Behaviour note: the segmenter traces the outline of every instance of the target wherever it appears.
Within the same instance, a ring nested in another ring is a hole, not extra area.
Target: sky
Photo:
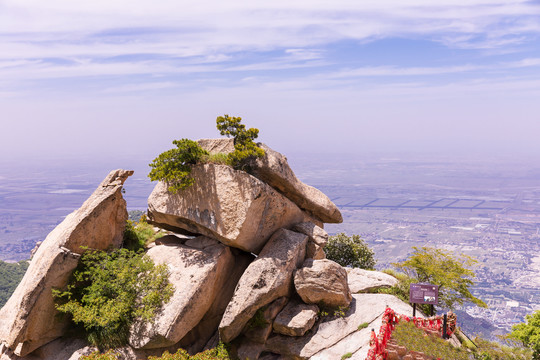
[[[540,1],[515,0],[314,0],[230,1],[48,0],[0,0],[0,153],[3,158],[16,159],[92,156],[97,159],[131,156],[146,159],[172,147],[173,139],[219,137],[214,120],[220,115],[241,116],[246,126],[260,128],[260,140],[282,153],[346,153],[353,156],[374,153],[516,158],[540,156]]]

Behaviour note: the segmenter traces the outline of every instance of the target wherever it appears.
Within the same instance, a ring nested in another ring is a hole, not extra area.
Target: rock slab
[[[303,209],[319,220],[326,223],[340,223],[343,221],[341,213],[335,204],[321,191],[302,182],[298,179],[289,165],[286,157],[280,153],[275,151],[263,143],[256,144],[265,151],[265,157],[253,159],[249,165],[251,174],[277,190]],[[202,139],[198,141],[199,145],[204,149],[211,153],[229,153],[234,151],[234,146],[233,139],[225,138],[219,139]]]
[[[335,204],[323,193],[319,190],[302,182],[298,179],[289,165],[286,157],[261,142],[257,145],[265,151],[265,156],[261,158],[255,158],[251,164],[251,173],[255,176],[279,191],[300,207],[324,223],[341,223],[343,220],[341,213]]]
[[[123,232],[128,215],[121,191],[124,182],[134,171],[116,170],[110,173],[80,208],[67,216],[46,238],[36,252],[25,275],[15,291],[4,307],[0,311],[0,342],[5,343],[17,356],[24,356],[43,345],[63,335],[68,320],[58,318],[51,292],[52,288],[65,288],[72,272],[77,265],[80,254],[83,250],[81,246],[102,250],[112,247],[119,247],[123,239]]]
[[[148,199],[148,212],[149,222],[166,229],[174,231],[187,231],[191,233],[204,235],[218,240],[227,245],[257,254],[274,232],[281,228],[288,228],[297,222],[310,221],[310,217],[291,201],[268,185],[243,171],[237,171],[226,165],[205,164],[192,167],[191,175],[195,180],[195,184],[175,194],[168,193],[167,184],[159,182]]]
[[[345,269],[333,261],[325,259],[318,260],[308,259],[304,262],[302,267],[295,272],[294,283],[296,291],[305,303],[310,304],[319,304],[330,307],[336,307],[340,306],[344,307],[348,306],[352,298],[347,282],[347,273]]]
[[[385,273],[377,271],[366,270],[357,268],[344,268],[347,272],[348,280],[349,287],[352,293],[356,293],[367,292],[376,289],[384,287],[391,287],[397,285],[398,281],[395,277]]]
[[[228,275],[234,265],[234,259],[229,248],[214,240],[203,238],[191,240],[192,244],[199,247],[190,247],[188,242],[184,245],[159,245],[150,249],[146,254],[157,264],[166,264],[170,270],[169,280],[175,289],[170,301],[166,304],[156,316],[153,322],[136,322],[130,330],[129,342],[132,347],[146,349],[166,347],[178,342],[200,322],[221,292]]]
[[[273,327],[274,332],[280,334],[294,337],[298,336],[302,336],[313,327],[314,324],[317,319],[317,315],[319,308],[315,305],[310,305],[295,301],[290,301],[274,320]]]
[[[224,342],[229,342],[238,336],[244,327],[255,314],[257,310],[270,303],[280,297],[289,297],[292,289],[293,272],[296,267],[301,264],[305,256],[305,247],[308,239],[306,235],[283,229],[280,229],[272,236],[259,255],[248,267],[240,279],[232,299],[225,312],[219,326],[220,339]]]

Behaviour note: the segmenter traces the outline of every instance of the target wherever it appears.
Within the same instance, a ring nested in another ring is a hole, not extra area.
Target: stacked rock
[[[323,250],[329,238],[322,224],[342,222],[342,215],[334,203],[323,193],[297,179],[284,156],[259,143],[266,155],[251,162],[243,172],[225,165],[203,164],[193,166],[191,176],[196,180],[193,185],[175,194],[169,192],[167,183],[158,182],[148,200],[148,220],[156,226],[185,236],[170,235],[157,241],[146,253],[156,264],[166,264],[175,290],[170,300],[160,311],[153,322],[135,322],[130,329],[129,345],[120,350],[124,359],[136,359],[184,348],[193,354],[215,345],[220,341],[230,343],[240,359],[309,358],[331,359],[353,344],[357,352],[367,341],[358,324],[376,322],[385,305],[397,300],[391,296],[380,294],[351,294],[346,270],[334,262],[326,259]],[[0,360],[47,360],[53,353],[56,360],[71,359],[94,351],[79,340],[70,341],[60,337],[67,334],[69,324],[58,318],[51,292],[51,288],[64,288],[83,251],[81,246],[98,249],[120,247],[127,214],[126,205],[122,195],[122,185],[132,171],[112,171],[81,208],[68,216],[43,242],[36,252],[26,275],[9,301],[0,311]],[[211,153],[234,151],[232,139],[199,140],[200,145]],[[319,316],[337,308],[342,317]]]

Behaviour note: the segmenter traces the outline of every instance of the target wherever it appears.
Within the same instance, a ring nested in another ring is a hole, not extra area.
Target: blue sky
[[[260,139],[283,153],[345,152],[353,155],[385,152],[396,154],[440,154],[446,156],[540,157],[540,3],[536,1],[487,0],[271,1],[74,1],[0,0],[0,135],[0,150],[4,157],[91,156],[101,157],[130,156],[150,157],[171,147],[172,139],[216,137],[215,118],[223,113],[243,117],[246,125],[260,128]]]

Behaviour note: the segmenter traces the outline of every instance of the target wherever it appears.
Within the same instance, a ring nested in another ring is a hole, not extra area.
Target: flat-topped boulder
[[[203,237],[190,240],[183,244],[158,245],[150,249],[146,254],[157,264],[167,264],[170,273],[169,280],[175,289],[170,301],[160,310],[152,322],[142,321],[134,323],[130,330],[129,344],[135,348],[158,348],[170,346],[178,342],[200,322],[214,302],[218,301],[222,293],[226,293],[223,288],[235,264],[234,259],[229,248],[215,240]],[[234,288],[235,284],[228,284]]]
[[[229,342],[238,336],[244,327],[259,309],[280,297],[291,296],[293,272],[302,262],[305,256],[305,249],[307,241],[306,235],[283,229],[280,229],[272,236],[259,255],[248,267],[239,281],[234,294],[224,314],[219,327],[220,339],[224,342]]]
[[[380,288],[386,288],[394,286],[398,284],[398,280],[394,277],[383,272],[368,270],[357,268],[346,268],[349,287],[352,293],[368,292]]]
[[[17,356],[24,356],[41,346],[63,335],[68,319],[58,317],[51,291],[54,288],[65,288],[72,272],[78,263],[80,255],[83,251],[82,246],[102,250],[119,247],[123,240],[123,233],[128,216],[125,203],[121,191],[124,182],[134,171],[116,170],[110,173],[80,208],[67,216],[46,238],[37,250],[25,275],[10,299],[0,311],[0,343],[5,343]]]
[[[323,193],[319,190],[302,182],[298,179],[289,165],[286,157],[270,148],[266,144],[258,143],[257,145],[265,151],[264,157],[253,159],[249,165],[251,174],[269,185],[291,200],[301,208],[309,213],[314,217],[324,223],[341,223],[343,220],[341,213],[335,204]],[[234,146],[233,139],[224,138],[222,139],[203,139],[199,140],[199,145],[204,149],[212,153],[222,152],[227,153],[234,151]]]
[[[299,222],[314,220],[290,200],[265,183],[243,171],[237,171],[226,165],[205,164],[192,167],[191,176],[196,180],[193,185],[174,194],[169,193],[167,183],[159,182],[148,199],[148,216],[149,222],[166,229],[174,231],[187,231],[191,233],[204,235],[216,239],[229,246],[235,247],[251,253],[258,253],[273,233],[281,228],[288,228]]]

